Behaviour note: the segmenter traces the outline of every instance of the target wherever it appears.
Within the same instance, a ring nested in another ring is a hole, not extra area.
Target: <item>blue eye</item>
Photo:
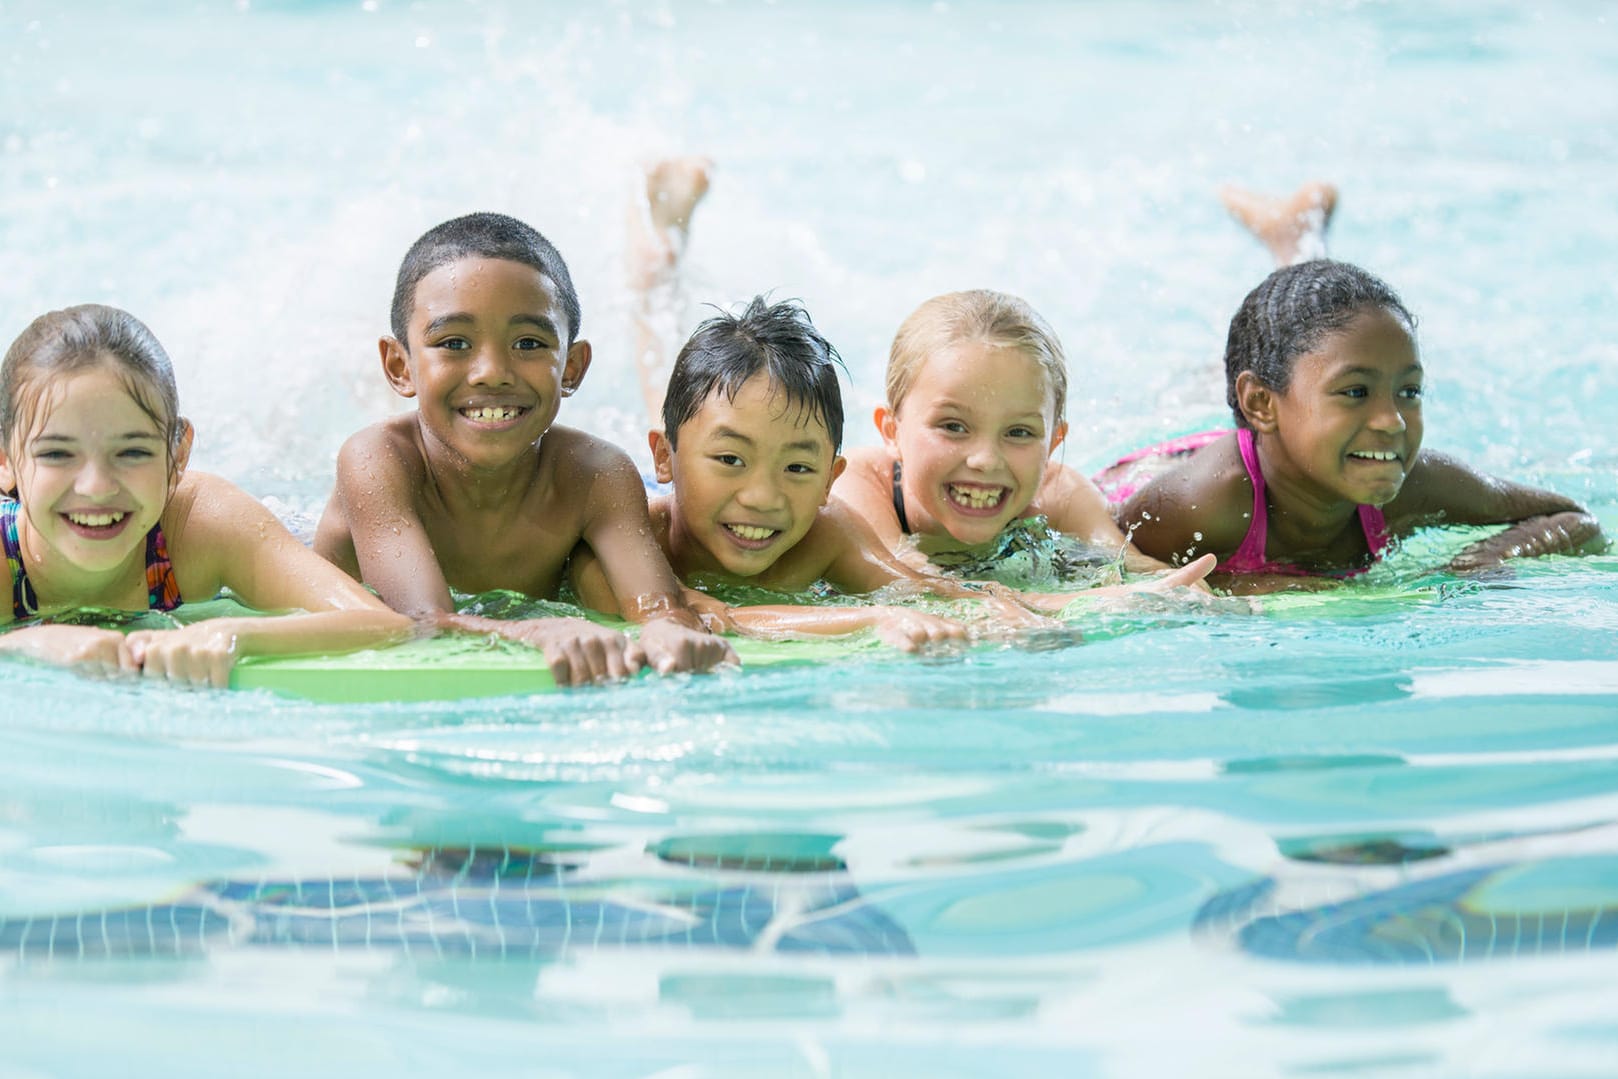
[[[956,434],[965,433],[967,429],[965,425],[959,421],[953,420],[947,420],[939,423],[937,427],[949,433]]]
[[[54,463],[58,463],[70,460],[72,456],[70,452],[62,449],[40,450],[34,455],[37,460]]]
[[[1036,432],[1027,427],[1019,426],[1011,429],[1007,432],[1008,436],[1015,439],[1027,439],[1039,437]]]

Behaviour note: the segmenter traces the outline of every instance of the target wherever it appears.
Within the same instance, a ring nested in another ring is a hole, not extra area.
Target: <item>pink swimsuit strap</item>
[[[1250,429],[1241,428],[1236,431],[1239,451],[1253,489],[1253,502],[1249,529],[1236,551],[1216,567],[1217,572],[1234,573],[1266,573],[1301,576],[1320,576],[1287,563],[1269,562],[1266,557],[1268,519],[1266,487],[1258,457],[1254,435]],[[1380,557],[1388,542],[1384,514],[1376,507],[1362,504],[1357,507],[1358,517],[1373,561]],[[1361,569],[1347,572],[1344,576],[1354,576],[1365,571]]]

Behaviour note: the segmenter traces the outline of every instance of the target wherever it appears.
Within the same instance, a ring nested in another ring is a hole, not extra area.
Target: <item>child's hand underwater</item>
[[[880,640],[893,647],[909,652],[953,644],[964,644],[967,638],[967,628],[962,623],[920,611],[894,606],[872,608],[872,627]]]

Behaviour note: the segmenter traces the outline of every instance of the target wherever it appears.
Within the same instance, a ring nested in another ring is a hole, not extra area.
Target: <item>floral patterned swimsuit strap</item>
[[[165,612],[171,611],[180,606],[182,599],[177,580],[167,551],[165,539],[160,524],[155,524],[147,535],[146,558],[146,580],[149,609]]]

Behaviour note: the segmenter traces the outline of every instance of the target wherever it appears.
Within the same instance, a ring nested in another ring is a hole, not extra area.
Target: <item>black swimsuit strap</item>
[[[892,464],[892,494],[893,504],[901,532],[908,536],[911,532],[906,513],[902,488],[902,467],[900,461],[896,460]]]

